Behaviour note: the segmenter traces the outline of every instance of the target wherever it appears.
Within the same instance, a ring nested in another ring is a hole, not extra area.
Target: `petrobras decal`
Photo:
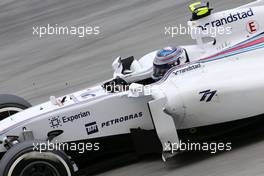
[[[141,112],[137,112],[139,113],[135,113],[119,117],[105,122],[101,123],[101,128],[107,127],[117,124],[123,123],[134,119],[139,119],[137,118],[143,117],[143,113]]]
[[[243,11],[231,13],[226,17],[219,19],[206,23],[203,25],[197,26],[200,27],[204,30],[209,26],[210,27],[218,27],[228,24],[230,24],[237,21],[248,18],[249,17],[254,16],[254,13],[252,9],[250,8],[248,9]]]
[[[52,117],[48,119],[49,121],[50,127],[53,128],[58,128],[62,126],[67,123],[71,122],[72,123],[77,120],[82,119],[86,117],[89,117],[91,115],[89,110],[84,112],[79,112],[81,113],[77,114],[70,116],[58,116]]]
[[[190,65],[188,66],[175,71],[173,73],[176,75],[182,74],[193,70],[199,69],[201,66],[201,65],[199,62],[198,64]]]
[[[93,122],[92,122],[85,124],[85,128],[86,128],[87,135],[92,135],[90,134],[98,133],[99,132],[97,122],[95,121]]]

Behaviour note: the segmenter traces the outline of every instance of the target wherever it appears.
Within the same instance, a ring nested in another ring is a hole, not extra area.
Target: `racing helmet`
[[[184,49],[180,47],[167,47],[158,51],[154,59],[153,66],[153,70],[152,77],[154,80],[158,80],[161,79],[168,70],[173,67],[181,64],[184,63],[188,62],[188,60]]]
[[[198,1],[198,2],[193,3],[189,5],[189,8],[192,14],[192,18],[191,21],[197,20],[207,16],[211,14],[212,8],[209,8],[209,2],[205,3],[205,2]]]

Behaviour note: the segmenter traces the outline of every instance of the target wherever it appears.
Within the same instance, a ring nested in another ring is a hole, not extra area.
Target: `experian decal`
[[[62,126],[63,124],[71,122],[72,123],[77,120],[84,118],[88,116],[90,116],[90,111],[85,111],[87,112],[81,112],[78,114],[77,114],[70,116],[58,116],[52,117],[48,119],[49,121],[50,127],[53,128],[58,128]]]

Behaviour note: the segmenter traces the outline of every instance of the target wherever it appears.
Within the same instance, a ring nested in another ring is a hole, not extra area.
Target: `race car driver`
[[[173,67],[189,62],[189,60],[188,56],[186,52],[183,48],[179,47],[167,47],[158,51],[154,59],[153,64],[153,68],[152,79],[156,81],[160,80],[164,75],[167,71]]]
[[[128,85],[132,83],[137,83],[145,85],[153,83],[159,80],[164,76],[167,71],[173,67],[181,65],[189,62],[189,58],[187,53],[185,49],[181,47],[166,47],[162,49],[149,54],[151,55],[145,59],[148,60],[152,60],[152,63],[148,64],[147,68],[140,68],[140,63],[132,57],[126,58],[122,60],[121,58],[117,58],[116,63],[118,66],[114,75],[114,79],[108,82],[103,85],[104,88],[110,87],[113,91],[112,87],[120,87],[120,85],[124,85],[124,86]]]
[[[123,91],[127,89],[123,87],[126,87],[132,83],[137,83],[141,84],[146,85],[153,83],[160,80],[166,73],[170,68],[184,64],[190,61],[187,53],[185,49],[180,47],[167,47],[149,54],[152,57],[147,57],[147,60],[152,59],[151,66],[146,66],[151,68],[140,68],[139,62],[132,57],[126,58],[122,60],[119,56],[115,61],[118,66],[115,68],[114,79],[110,81],[103,84],[103,86],[106,90],[110,92],[120,91],[116,88],[120,89],[121,85]]]

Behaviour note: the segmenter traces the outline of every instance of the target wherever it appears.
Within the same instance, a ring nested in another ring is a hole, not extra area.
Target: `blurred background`
[[[176,26],[180,24],[186,26],[186,21],[190,19],[191,15],[188,9],[188,5],[192,1],[180,0],[66,0],[0,0],[0,93],[9,93],[18,95],[23,97],[34,104],[48,100],[50,95],[60,96],[73,91],[85,88],[88,86],[112,77],[111,63],[118,56],[126,57],[133,55],[137,59],[147,53],[160,48],[171,45],[180,45],[194,43],[188,35],[181,35],[173,38],[165,34],[164,26]],[[42,37],[33,34],[33,27],[42,26],[47,26],[48,24],[62,26],[100,26],[100,35],[88,35],[83,38],[77,36],[63,35],[46,35]],[[220,1],[214,0],[210,2],[212,7],[217,11],[235,7],[251,0],[235,0],[237,1],[225,0]]]

